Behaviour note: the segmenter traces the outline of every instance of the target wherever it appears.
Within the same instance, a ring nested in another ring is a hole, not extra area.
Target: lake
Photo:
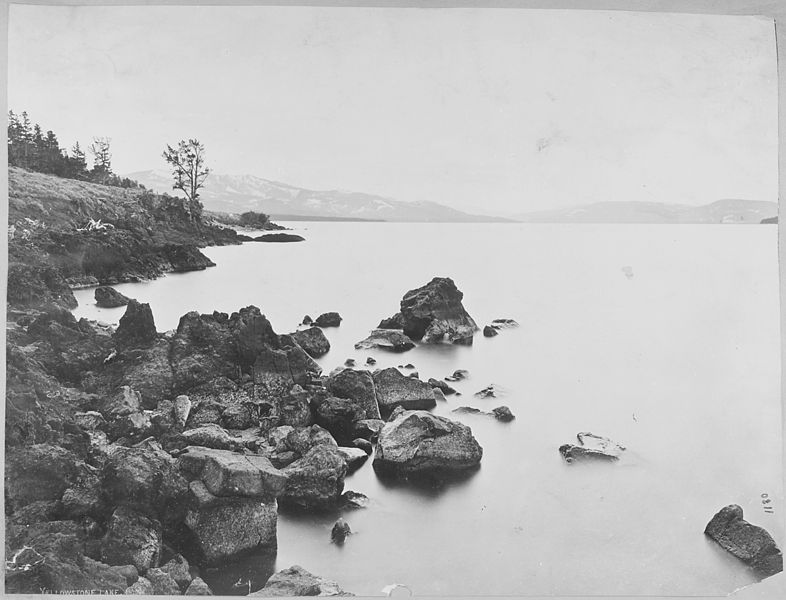
[[[330,544],[330,529],[336,516],[279,515],[277,570],[297,564],[359,595],[380,595],[387,584],[404,584],[416,595],[725,595],[758,579],[751,570],[702,534],[707,521],[725,504],[740,504],[748,521],[767,528],[782,549],[780,359],[777,227],[750,225],[630,225],[286,223],[308,241],[291,244],[252,243],[203,251],[219,266],[200,272],[171,275],[149,283],[116,285],[116,290],[151,305],[159,331],[175,328],[184,312],[231,312],[251,303],[261,308],[279,334],[294,331],[304,316],[337,310],[344,319],[340,327],[324,329],[333,349],[318,361],[327,373],[351,357],[361,365],[373,355],[379,368],[414,363],[421,379],[442,378],[459,368],[470,370],[469,379],[453,384],[462,394],[438,405],[434,412],[467,423],[485,450],[480,470],[467,479],[434,490],[381,482],[369,462],[347,479],[345,488],[367,494],[372,506],[344,514],[354,533],[343,547]],[[403,294],[436,276],[450,276],[464,293],[464,306],[481,327],[495,318],[513,318],[521,325],[488,339],[478,333],[473,346],[419,347],[400,355],[354,350],[353,344],[396,310]],[[619,463],[565,464],[556,448],[574,441],[581,430],[609,437],[627,447]],[[97,309],[91,290],[79,290],[76,315],[116,323],[125,309]],[[452,414],[459,405],[487,410],[505,404],[518,418],[507,425],[487,416]],[[268,572],[251,558],[238,568],[256,573],[252,587],[260,586]],[[478,399],[472,395],[492,382],[506,392],[497,399]],[[775,500],[775,514],[763,512],[762,493]]]

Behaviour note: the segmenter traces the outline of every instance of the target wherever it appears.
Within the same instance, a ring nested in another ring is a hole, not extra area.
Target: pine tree
[[[94,165],[90,175],[92,179],[100,183],[106,183],[112,174],[111,167],[111,160],[112,156],[110,150],[111,139],[106,137],[96,137],[88,148],[89,152],[93,155],[94,161]]]

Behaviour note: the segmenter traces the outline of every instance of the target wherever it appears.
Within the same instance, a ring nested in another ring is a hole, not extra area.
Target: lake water
[[[379,368],[412,362],[423,379],[444,377],[460,367],[471,372],[468,380],[453,384],[463,395],[450,397],[434,411],[469,424],[484,450],[481,469],[466,481],[428,490],[387,484],[377,479],[370,461],[346,480],[346,488],[368,494],[372,506],[344,514],[354,533],[342,548],[328,542],[334,517],[280,515],[277,570],[298,564],[360,595],[380,595],[387,584],[405,584],[415,595],[641,595],[724,595],[758,580],[753,572],[702,534],[714,512],[731,503],[742,505],[747,520],[767,528],[783,549],[781,469],[780,346],[776,227],[768,226],[312,223],[288,223],[308,240],[298,244],[248,244],[204,250],[218,266],[202,272],[173,275],[149,283],[117,285],[120,292],[151,304],[159,331],[176,328],[179,317],[189,310],[231,312],[251,303],[260,307],[280,334],[293,331],[304,315],[336,310],[345,318],[340,327],[324,329],[333,349],[319,361],[327,373],[351,356],[361,364],[372,354]],[[515,318],[521,325],[488,340],[478,333],[473,347],[419,347],[399,356],[353,349],[381,319],[396,313],[402,295],[436,276],[450,276],[464,293],[464,305],[481,327],[498,317]],[[617,464],[565,464],[556,448],[573,441],[580,430],[607,436],[628,447]],[[96,309],[91,290],[80,290],[76,315],[116,323],[124,309]],[[505,403],[518,418],[508,425],[482,415],[455,415],[451,410],[464,404],[486,410]],[[474,399],[473,393],[493,382],[507,391],[498,399]],[[762,493],[774,499],[775,514],[763,512]]]

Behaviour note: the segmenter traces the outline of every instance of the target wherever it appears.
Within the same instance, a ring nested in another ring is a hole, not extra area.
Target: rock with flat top
[[[401,407],[407,410],[430,409],[436,407],[436,401],[431,386],[417,379],[408,377],[402,374],[398,369],[392,367],[375,373],[373,377],[376,390],[377,400],[381,413],[388,415],[397,407]]]
[[[249,595],[251,596],[272,597],[313,596],[350,596],[351,594],[342,590],[336,582],[313,575],[298,565],[294,565],[273,575],[262,589]]]
[[[372,330],[368,337],[356,343],[354,347],[358,350],[363,349],[379,349],[394,352],[403,352],[415,347],[415,343],[401,330],[380,328]]]

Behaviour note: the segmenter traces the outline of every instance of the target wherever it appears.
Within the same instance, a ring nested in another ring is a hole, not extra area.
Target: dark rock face
[[[134,300],[129,300],[125,314],[120,319],[118,328],[115,334],[115,338],[119,344],[130,347],[142,346],[152,342],[156,339],[157,334],[153,317],[149,304],[145,303],[141,304]]]
[[[403,329],[404,334],[414,340],[419,340],[425,343],[448,343],[471,344],[473,335],[478,328],[475,322],[462,306],[463,293],[458,290],[451,279],[437,277],[423,287],[411,290],[405,294],[400,304],[400,312],[389,319],[384,320],[379,324],[379,329]]]
[[[330,349],[330,344],[320,327],[310,327],[309,329],[295,332],[291,334],[294,339],[311,357],[315,358],[326,354]]]
[[[402,330],[392,329],[380,329],[373,330],[368,337],[360,341],[355,344],[355,349],[379,349],[394,352],[403,352],[415,347],[414,342],[404,334]]]
[[[491,326],[487,325],[483,327],[483,333],[484,337],[493,337],[497,335],[498,335],[498,333],[497,329]]]
[[[353,594],[343,591],[336,582],[330,581],[314,575],[297,565],[274,574],[262,589],[254,593],[250,596],[273,597],[312,596],[348,596]]]
[[[593,459],[597,459],[614,461],[619,460],[621,454],[625,449],[625,447],[606,438],[587,432],[581,432],[577,434],[578,445],[567,444],[560,446],[559,450],[566,462],[570,463],[576,460]]]
[[[111,308],[123,306],[129,303],[130,299],[124,295],[118,292],[114,288],[107,286],[100,286],[95,289],[94,295],[97,306],[104,308]]]
[[[385,424],[379,436],[374,464],[374,468],[403,474],[428,472],[433,473],[466,470],[479,465],[483,452],[468,426],[437,416],[425,411],[404,411],[395,419]]]
[[[379,419],[380,415],[377,401],[375,384],[372,376],[368,371],[356,370],[348,368],[330,375],[326,383],[327,390],[338,398],[343,398],[355,401],[362,409],[364,414],[360,419]]]
[[[318,316],[313,324],[319,327],[338,327],[343,319],[337,312],[327,312]]]
[[[111,565],[121,565],[132,564],[142,574],[146,573],[148,569],[157,565],[161,551],[161,526],[159,522],[144,515],[128,507],[122,506],[116,510],[110,519],[106,534],[101,545],[101,555],[104,562]]]
[[[436,407],[436,401],[431,386],[424,382],[404,375],[392,367],[378,372],[373,375],[380,412],[387,415],[397,407],[401,407],[408,410],[429,409]]]
[[[80,474],[84,472],[84,465],[70,452],[49,444],[40,444],[29,447],[9,449],[6,455],[5,482],[6,506],[15,510],[33,502],[43,500],[59,500],[65,491],[78,480]]]
[[[353,424],[365,417],[365,410],[356,401],[349,399],[329,397],[320,401],[316,409],[316,420],[317,424],[327,429],[339,443],[348,443],[353,437]]]
[[[742,507],[736,505],[729,505],[720,510],[706,526],[704,533],[717,542],[720,546],[764,575],[771,576],[783,570],[783,559],[781,551],[767,531],[744,520]]]
[[[328,444],[321,444],[312,448],[300,459],[291,464],[283,470],[287,478],[286,488],[280,499],[282,503],[304,509],[331,509],[337,506],[343,490],[347,467],[345,459],[336,447]]]
[[[264,234],[253,239],[258,242],[296,242],[305,241],[305,238],[299,235],[295,234],[279,233],[274,234]]]
[[[208,267],[216,266],[215,264],[203,254],[196,246],[188,244],[168,244],[162,247],[162,255],[170,262],[172,272],[185,272],[203,270]]]

